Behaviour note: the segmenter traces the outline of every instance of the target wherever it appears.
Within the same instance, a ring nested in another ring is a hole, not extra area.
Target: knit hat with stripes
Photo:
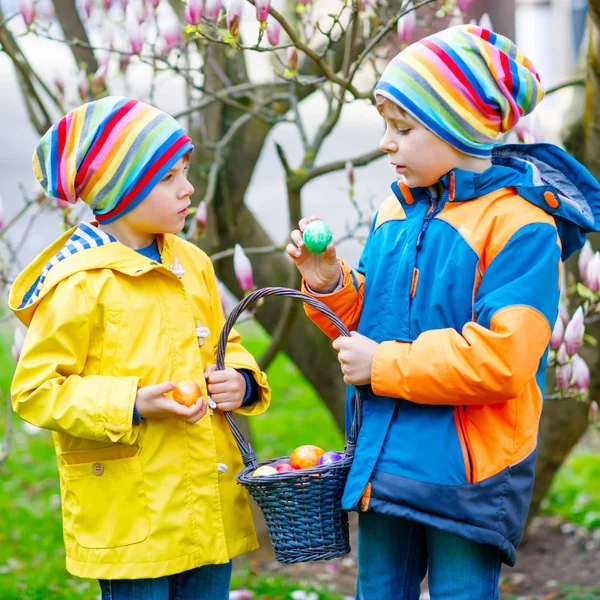
[[[533,65],[508,38],[474,25],[459,25],[429,36],[411,45],[398,54],[385,69],[375,91],[376,95],[383,96],[395,103],[448,143],[464,153],[477,157],[489,157],[498,134],[510,131],[517,123],[520,117],[531,112],[542,99],[545,93]]]
[[[99,223],[110,223],[135,208],[179,159],[194,148],[191,141],[174,118],[154,107],[133,99],[113,96],[85,104],[69,112],[41,138],[32,159],[35,176],[49,196],[73,203],[79,198],[89,204]]]

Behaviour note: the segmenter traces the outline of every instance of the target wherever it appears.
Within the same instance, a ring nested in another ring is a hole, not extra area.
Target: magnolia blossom
[[[570,385],[572,374],[572,367],[571,363],[567,363],[563,365],[557,365],[555,370],[556,384],[557,388],[564,391],[567,391]]]
[[[589,386],[590,380],[590,370],[585,360],[578,355],[573,355],[573,384],[576,389],[580,391],[586,390]]]
[[[242,9],[242,4],[243,0],[229,0],[226,16],[227,27],[232,37],[237,38],[239,31],[239,27]]]
[[[588,414],[589,422],[592,424],[596,424],[598,421],[599,408],[597,402],[593,400],[590,404],[590,406]]]
[[[258,21],[262,23],[266,22],[269,15],[270,0],[256,0],[255,4],[256,10],[256,17]]]
[[[164,18],[165,24],[160,30],[159,39],[162,45],[162,53],[167,54],[173,49],[182,45],[183,41],[179,22],[174,16],[173,18]]]
[[[80,15],[83,20],[87,20],[91,17],[92,7],[92,0],[79,0],[77,4]]]
[[[61,95],[64,95],[65,89],[65,83],[63,78],[61,74],[57,72],[56,74],[55,72],[53,83],[56,88]]]
[[[273,46],[277,46],[279,42],[280,37],[281,25],[278,21],[269,15],[267,23],[268,23],[267,36],[268,42]]]
[[[563,322],[559,314],[554,326],[554,327],[550,341],[550,346],[552,350],[557,350],[560,348],[565,330]]]
[[[351,161],[347,161],[345,167],[346,171],[346,175],[350,186],[354,186],[355,180],[354,167]]]
[[[132,17],[127,20],[126,30],[129,42],[131,47],[131,51],[135,54],[140,54],[141,50],[142,50],[144,41],[141,27],[138,21]]]
[[[234,256],[233,261],[235,274],[240,286],[245,293],[254,287],[253,279],[253,275],[251,263],[241,246],[236,243],[234,250]]]
[[[490,17],[488,13],[487,12],[482,15],[482,16],[479,22],[479,26],[484,29],[486,29],[490,31],[493,31],[493,25]]]
[[[217,20],[220,12],[222,8],[222,0],[206,0],[204,8],[205,16],[214,20]]]
[[[464,11],[468,10],[473,0],[457,0],[457,1],[456,5],[459,10]]]
[[[585,275],[583,279],[586,286],[592,291],[596,292],[600,291],[600,253],[596,251],[588,264]]]
[[[15,329],[12,347],[12,353],[15,363],[17,363],[21,354],[24,341],[24,336],[23,332],[20,327],[15,328]]]
[[[247,590],[233,590],[235,591],[230,591],[229,596],[229,600],[252,600],[255,596],[254,592]]]
[[[64,210],[70,208],[71,204],[67,201],[59,198],[55,198],[55,203],[57,207]]]
[[[566,350],[566,348],[564,344],[562,344],[559,349],[557,355],[557,363],[560,365],[565,365],[565,364],[569,363],[569,356]]]
[[[417,25],[416,14],[412,0],[407,6],[407,10],[411,11],[404,14],[398,21],[397,28],[398,40],[402,43],[407,43],[412,39]]]
[[[196,232],[201,235],[204,231],[207,220],[207,205],[205,201],[201,201],[197,208],[195,218],[195,222]]]
[[[287,60],[288,68],[292,73],[296,72],[298,65],[298,50],[293,46],[287,49]]]
[[[579,306],[566,328],[564,336],[564,345],[566,350],[569,355],[575,355],[578,351],[582,343],[585,331],[583,307]]]
[[[113,0],[103,0],[102,5],[103,3],[104,10],[108,12],[111,8],[113,3]]]
[[[585,284],[586,282],[587,272],[587,268],[590,262],[594,256],[594,252],[591,244],[589,240],[586,241],[578,256],[578,265],[579,273],[580,277]]]
[[[38,17],[46,21],[52,21],[55,17],[54,5],[51,0],[41,0],[36,7],[36,12]]]
[[[563,301],[559,302],[559,315],[565,326],[570,321],[570,317],[567,304]]]
[[[81,69],[78,74],[77,79],[77,87],[79,94],[81,100],[84,101],[88,99],[89,93],[89,86],[87,74],[85,70]]]
[[[128,4],[128,0],[120,0],[120,4],[124,14],[125,13],[126,13],[127,8]]]
[[[33,23],[35,16],[36,11],[35,7],[34,0],[19,0],[19,10],[21,14],[26,25],[29,26]]]
[[[185,12],[187,24],[188,23],[192,25],[197,25],[201,23],[202,16],[203,12],[203,0],[188,0]]]

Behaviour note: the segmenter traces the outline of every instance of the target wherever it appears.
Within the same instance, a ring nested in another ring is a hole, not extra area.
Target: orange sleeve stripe
[[[371,383],[375,395],[395,397],[422,404],[453,405],[485,404],[505,401],[518,396],[520,390],[534,377],[551,335],[550,327],[546,319],[539,311],[527,306],[515,305],[500,310],[492,317],[490,330],[470,321],[463,329],[462,335],[453,329],[438,329],[424,332],[412,343],[390,341],[380,344],[373,362]]]
[[[353,272],[343,260],[339,259],[343,274],[342,288],[336,292],[326,295],[317,295],[312,293],[302,281],[302,292],[313,297],[328,306],[344,323],[349,330],[353,331],[357,329],[362,309],[362,303],[364,291],[364,277],[355,271]],[[336,339],[341,335],[337,329],[326,316],[312,307],[304,305],[307,316],[331,339]],[[357,279],[358,291],[355,286],[354,278]]]
[[[404,209],[396,196],[389,196],[382,204],[378,212],[375,225],[373,232],[377,230],[382,224],[394,220],[406,220],[406,215]]]

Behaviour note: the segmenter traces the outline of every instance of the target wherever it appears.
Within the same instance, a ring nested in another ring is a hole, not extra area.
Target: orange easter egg
[[[201,395],[201,388],[196,382],[190,379],[184,380],[177,383],[172,395],[174,400],[183,405],[190,406],[194,404]]]
[[[304,445],[295,449],[290,456],[290,463],[292,467],[301,469],[313,467],[317,465],[320,458],[324,453],[324,450],[314,445]]]

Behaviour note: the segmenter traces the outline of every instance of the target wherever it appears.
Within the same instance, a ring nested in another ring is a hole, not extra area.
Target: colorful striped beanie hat
[[[520,117],[531,112],[542,99],[545,93],[533,65],[508,38],[474,25],[461,25],[452,27],[422,39],[403,50],[388,65],[376,87],[375,94],[385,97],[399,106],[448,143],[464,153],[477,157],[489,157],[498,134],[510,131],[517,123]]]
[[[79,198],[89,204],[99,223],[110,223],[135,208],[178,160],[193,148],[191,141],[174,118],[154,107],[133,99],[112,96],[85,104],[69,112],[42,137],[34,153],[32,161],[35,176],[49,196],[73,203]]]

